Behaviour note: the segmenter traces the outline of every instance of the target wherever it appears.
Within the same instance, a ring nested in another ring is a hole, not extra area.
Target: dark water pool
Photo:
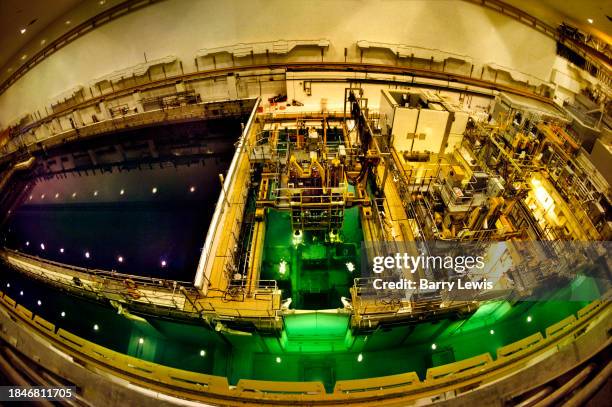
[[[1,232],[6,247],[60,262],[83,267],[111,270],[130,274],[187,281],[193,281],[200,254],[220,189],[218,174],[226,169],[229,163],[211,159],[197,165],[81,175],[69,175],[38,180],[25,191],[23,204],[14,210]]]

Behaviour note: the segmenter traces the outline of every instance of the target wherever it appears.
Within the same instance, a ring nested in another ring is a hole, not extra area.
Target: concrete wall
[[[184,72],[195,71],[195,55],[198,49],[252,42],[299,39],[329,39],[331,44],[324,56],[325,61],[345,61],[345,47],[348,61],[359,61],[360,53],[355,44],[360,40],[411,45],[470,56],[478,68],[490,62],[548,81],[555,59],[555,45],[553,40],[520,23],[485,8],[462,1],[447,0],[427,1],[423,0],[375,1],[339,0],[324,1],[272,0],[247,1],[231,0],[221,2],[210,0],[168,0],[136,11],[100,27],[65,47],[39,64],[0,96],[0,129],[25,113],[36,110],[45,111],[44,107],[52,97],[78,85],[87,86],[90,81],[120,69],[144,62],[145,53],[148,61],[172,55],[182,61]],[[304,50],[300,57],[304,59],[320,58],[319,50]]]

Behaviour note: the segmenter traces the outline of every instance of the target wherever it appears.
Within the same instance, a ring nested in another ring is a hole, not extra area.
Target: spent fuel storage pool
[[[95,270],[114,271],[123,274],[189,282],[193,281],[204,241],[221,187],[219,176],[227,171],[234,150],[233,145],[240,130],[238,121],[220,120],[198,126],[178,125],[146,130],[137,130],[115,136],[113,140],[83,142],[79,147],[61,148],[50,151],[40,160],[45,162],[16,181],[23,189],[2,226],[2,239],[6,248],[60,263]]]
[[[9,193],[1,198],[0,302],[35,330],[41,328],[67,354],[74,351],[102,369],[114,369],[121,363],[128,367],[130,380],[159,380],[175,389],[186,387],[203,397],[263,397],[267,400],[369,398],[373,392],[398,393],[437,385],[458,375],[478,374],[514,363],[521,368],[524,355],[549,352],[562,337],[576,335],[587,317],[596,319],[610,284],[604,243],[526,240],[534,224],[511,218],[526,205],[519,194],[503,198],[505,183],[487,171],[465,171],[449,158],[421,165],[423,156],[397,153],[378,131],[378,122],[369,123],[355,90],[347,89],[345,114],[316,113],[280,116],[260,108],[258,99],[250,113],[223,119],[190,119],[170,125],[146,127],[54,144],[8,170]]]

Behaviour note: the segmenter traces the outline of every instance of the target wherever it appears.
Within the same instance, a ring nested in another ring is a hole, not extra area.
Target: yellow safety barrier
[[[486,353],[444,365],[427,369],[426,380],[434,380],[456,374],[470,372],[477,370],[482,370],[487,364],[492,362],[492,358],[489,353]]]
[[[30,310],[19,304],[18,304],[15,309],[18,314],[19,314],[30,321],[33,317],[33,313]]]
[[[514,357],[527,351],[533,346],[537,344],[544,339],[540,331],[534,334],[515,342],[497,349],[497,359],[503,358]]]
[[[577,313],[578,317],[578,319],[582,319],[586,317],[598,308],[603,302],[599,300],[597,300],[592,302],[578,311]]]
[[[240,379],[237,385],[237,389],[240,393],[245,392],[272,393],[281,394],[324,394],[325,390],[323,384],[320,382],[297,382],[275,381],[265,381],[245,379]]]
[[[165,383],[188,388],[194,390],[202,390],[203,387],[209,391],[220,393],[225,392],[229,389],[229,384],[226,377],[203,374],[159,365],[159,380]]]
[[[550,326],[545,330],[546,338],[551,338],[560,334],[571,328],[576,321],[575,315],[571,315],[562,320]]]
[[[17,302],[7,295],[4,295],[0,300],[9,306],[9,308],[15,308]]]
[[[197,391],[212,391],[213,389],[220,392],[228,390],[229,385],[225,377],[209,375],[201,373],[187,371],[161,365],[117,352],[88,341],[84,340],[61,329],[57,333],[58,338],[64,343],[73,348],[77,349],[82,353],[95,359],[104,361],[133,374],[156,380],[160,382]]]
[[[57,332],[56,337],[63,343],[74,349],[81,350],[87,345],[87,341],[60,328]]]
[[[365,379],[341,380],[336,382],[334,389],[334,393],[350,393],[357,392],[378,391],[389,388],[408,387],[420,384],[419,376],[414,372],[378,377]]]
[[[33,320],[34,324],[35,324],[51,333],[55,333],[55,325],[47,321],[41,317],[36,315]]]
[[[546,340],[539,332],[497,350],[497,361],[493,361],[489,353],[483,354],[449,364],[428,369],[425,381],[421,382],[415,372],[373,378],[336,381],[333,394],[327,394],[322,382],[295,382],[265,381],[245,379],[240,380],[235,388],[230,387],[226,377],[216,376],[173,368],[146,361],[111,350],[83,339],[62,329],[55,330],[55,326],[5,295],[0,297],[0,301],[31,326],[52,337],[60,344],[94,360],[97,366],[112,366],[115,375],[131,380],[139,377],[153,388],[172,394],[181,394],[182,389],[208,396],[218,395],[242,398],[253,402],[264,395],[269,399],[288,401],[302,401],[356,399],[362,397],[391,395],[408,390],[423,391],[432,385],[440,386],[440,381],[460,380],[464,375],[481,374],[472,380],[482,383],[485,372],[490,372],[498,366],[507,364],[531,351],[536,347],[541,348],[545,345],[552,344],[565,333],[572,330],[582,323],[582,319],[593,316],[593,312],[604,303],[600,301],[589,305],[578,311],[579,319],[572,315],[546,328]],[[495,378],[496,374],[489,374],[489,379]],[[437,381],[430,385],[429,381]]]

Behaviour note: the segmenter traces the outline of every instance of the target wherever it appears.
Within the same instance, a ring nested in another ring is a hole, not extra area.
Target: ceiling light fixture
[[[587,19],[588,23],[593,24],[594,20],[591,18],[589,18]]]
[[[21,34],[25,34],[27,30],[25,29],[27,28],[22,28],[20,31]]]

